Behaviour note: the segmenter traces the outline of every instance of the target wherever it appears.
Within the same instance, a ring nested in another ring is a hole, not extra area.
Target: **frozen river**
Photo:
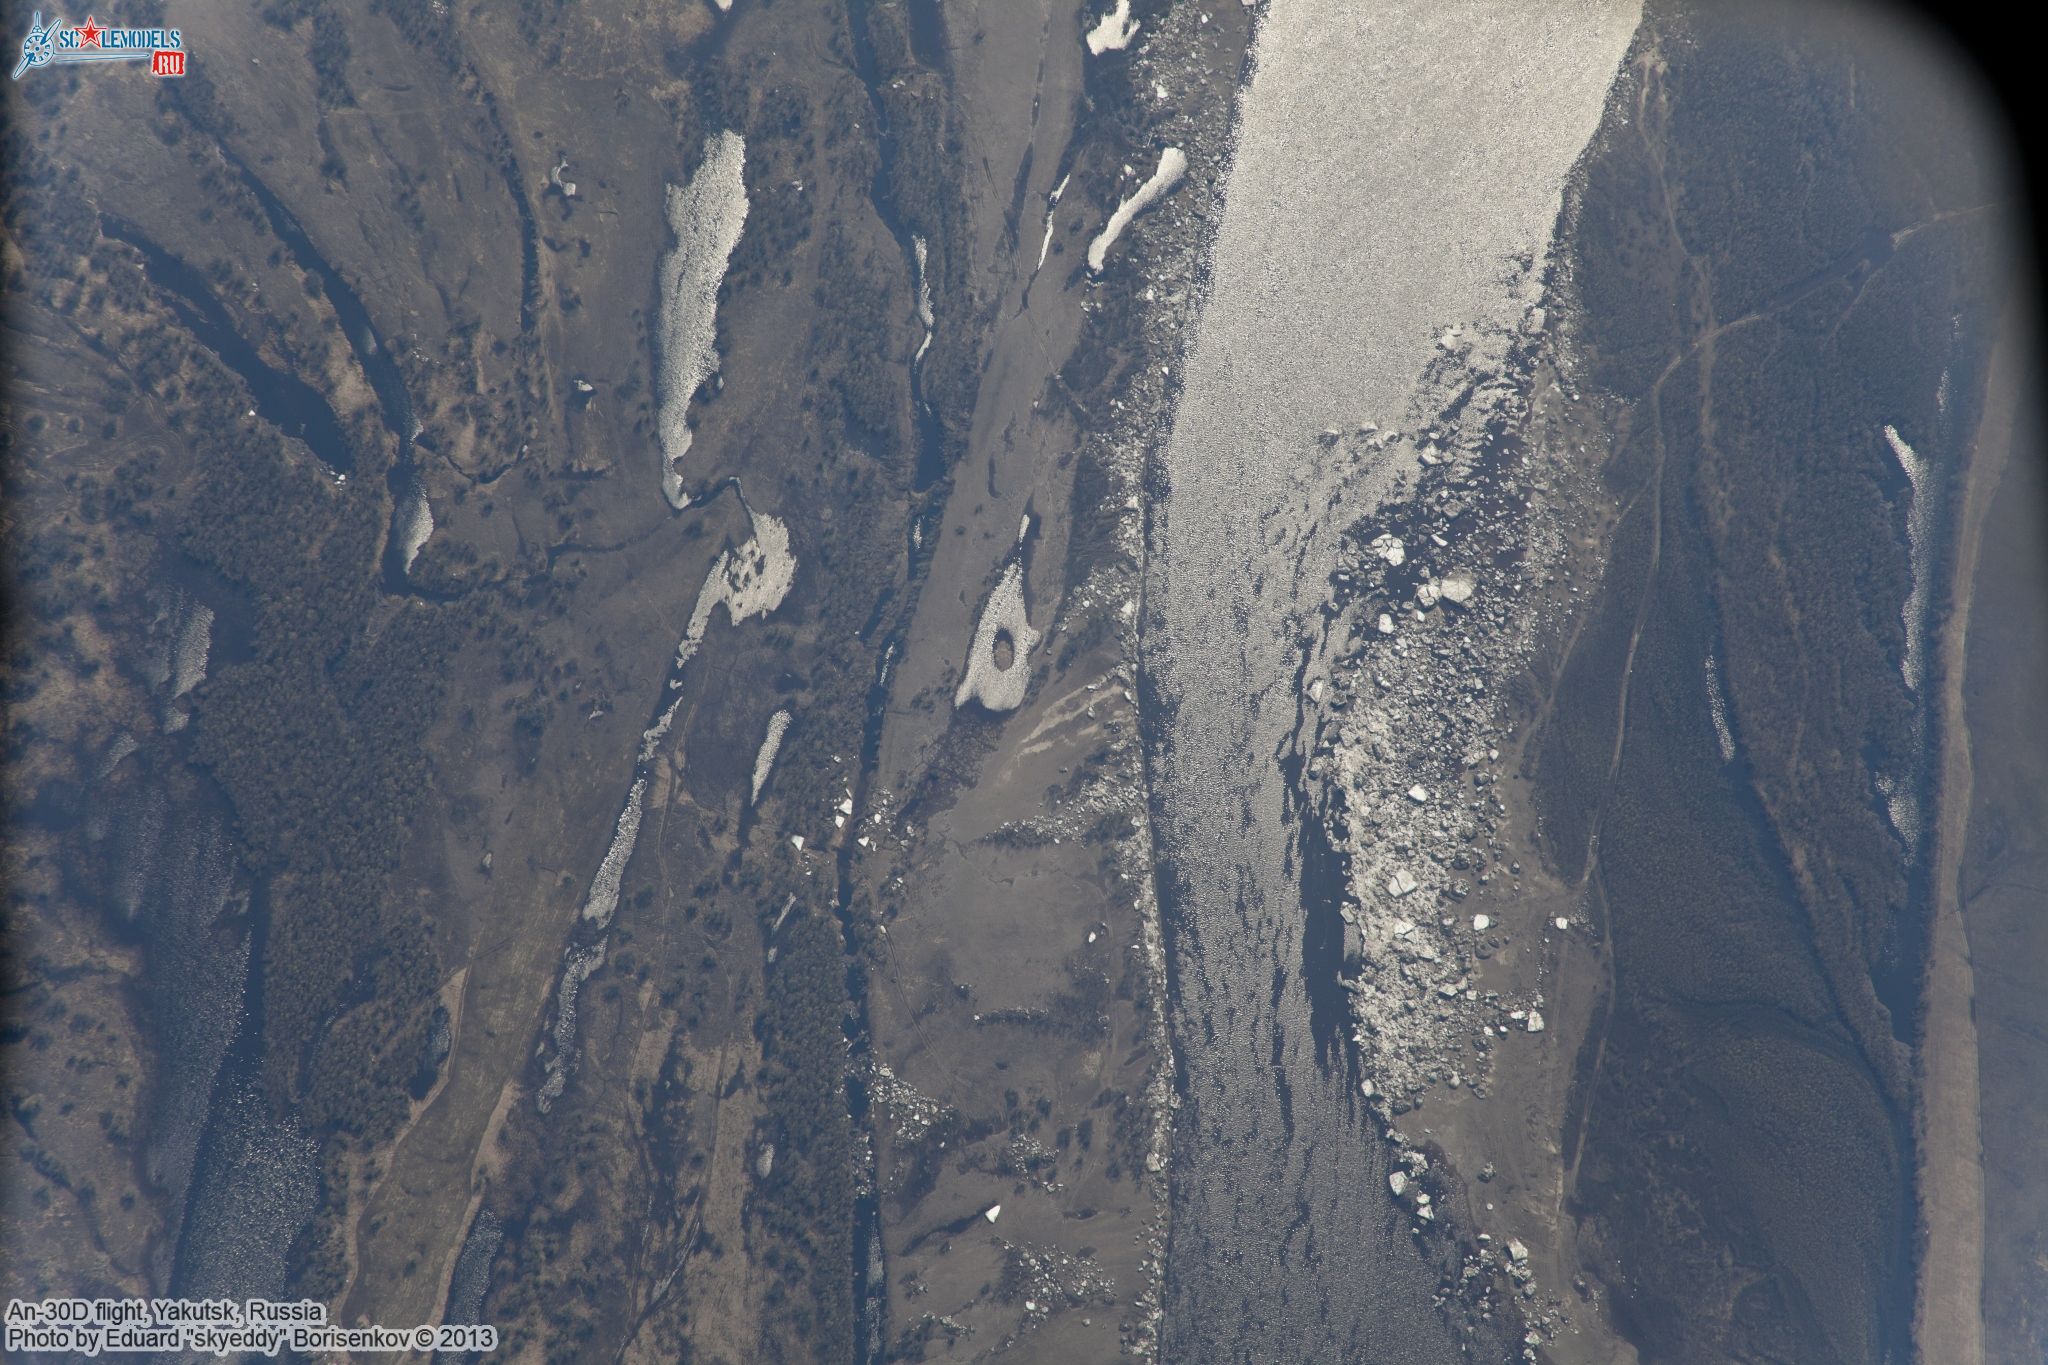
[[[1301,825],[1279,765],[1301,724],[1297,687],[1306,621],[1322,601],[1339,531],[1370,507],[1386,468],[1352,478],[1340,519],[1328,513],[1340,476],[1314,437],[1328,425],[1400,426],[1438,335],[1450,324],[1514,325],[1527,301],[1510,286],[1515,257],[1545,252],[1566,174],[1586,144],[1640,15],[1637,3],[1512,4],[1505,0],[1330,6],[1275,0],[1260,21],[1254,76],[1243,95],[1225,208],[1213,249],[1212,294],[1197,330],[1166,457],[1170,491],[1155,512],[1147,588],[1146,665],[1178,710],[1153,759],[1163,847],[1175,870],[1174,1029],[1185,1101],[1177,1117],[1164,1359],[1446,1361],[1465,1359],[1428,1302],[1436,1287],[1387,1195],[1385,1151],[1338,1060],[1326,1066],[1311,1032],[1301,885]]]

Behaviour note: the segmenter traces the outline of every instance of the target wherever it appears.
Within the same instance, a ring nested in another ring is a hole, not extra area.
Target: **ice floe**
[[[741,236],[748,209],[744,178],[744,142],[738,133],[726,131],[706,139],[702,165],[685,188],[669,187],[666,213],[676,243],[662,258],[659,274],[660,318],[660,365],[658,377],[658,418],[663,470],[662,489],[671,506],[679,509],[689,502],[680,465],[693,440],[688,420],[689,403],[697,390],[717,369],[715,320],[718,297],[731,254]]]

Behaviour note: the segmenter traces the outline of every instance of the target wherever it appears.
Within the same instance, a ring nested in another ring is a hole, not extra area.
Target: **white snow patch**
[[[602,966],[606,958],[607,942],[601,939],[589,949],[572,951],[565,965],[557,997],[557,1012],[552,1034],[556,1054],[548,1061],[545,1080],[536,1096],[536,1104],[541,1113],[546,1114],[564,1089],[569,1064],[575,1045],[578,996],[582,982]]]
[[[424,489],[416,486],[413,490],[404,514],[401,532],[402,562],[404,571],[409,573],[418,555],[433,533],[435,524]]]
[[[642,818],[642,806],[648,779],[640,776],[632,784],[624,807],[617,820],[613,837],[594,877],[581,912],[582,919],[595,921],[600,927],[607,926],[616,912],[623,873],[634,851]]]
[[[786,524],[772,515],[753,513],[751,538],[724,558],[721,595],[733,624],[772,612],[787,595],[797,565],[789,549],[789,534]]]
[[[913,241],[917,281],[917,310],[919,318],[928,330],[934,326],[934,318],[928,274],[928,242],[922,235],[915,235]]]
[[[699,649],[715,609],[723,603],[733,624],[774,611],[787,594],[797,562],[789,551],[787,526],[776,517],[753,512],[753,534],[746,543],[715,558],[698,593],[692,614],[677,647],[672,671],[680,671]],[[643,735],[638,757],[640,763],[649,761],[670,727],[680,702],[679,697]],[[681,678],[671,678],[670,689],[681,689]]]
[[[1727,717],[1726,704],[1715,656],[1710,653],[1706,656],[1704,668],[1711,717],[1723,763],[1733,762],[1736,751],[1734,737]]]
[[[1029,680],[1029,657],[1040,638],[1028,622],[1022,563],[1013,561],[988,599],[971,645],[964,677],[956,692],[956,708],[976,699],[989,711],[1012,711],[1023,701]],[[993,654],[1000,634],[1009,635],[1013,656],[1008,669],[997,666]]]
[[[1918,794],[1910,784],[1901,784],[1888,774],[1878,774],[1875,784],[1884,801],[1888,820],[1910,857],[1917,856],[1923,828]]]
[[[675,667],[680,670],[696,652],[717,606],[725,605],[732,624],[771,613],[787,595],[798,562],[789,549],[789,536],[786,524],[772,515],[752,511],[752,533],[748,541],[714,559],[699,593],[675,657]]]
[[[1086,44],[1091,54],[1099,56],[1106,51],[1125,49],[1138,32],[1140,26],[1131,16],[1130,0],[1118,0],[1111,13],[1102,17],[1086,35]]]
[[[1047,258],[1052,238],[1057,205],[1071,179],[1071,171],[1052,191],[1047,199],[1047,208],[1041,248],[1034,271],[1042,268]]]
[[[679,509],[688,504],[680,463],[692,444],[687,409],[696,390],[717,368],[715,319],[718,296],[731,254],[740,239],[748,209],[744,180],[744,142],[738,133],[727,131],[706,139],[704,161],[686,188],[668,187],[667,216],[676,244],[663,256],[659,270],[660,320],[660,367],[658,375],[658,419],[663,466],[662,491],[672,507]]]
[[[172,701],[184,696],[205,679],[210,654],[211,632],[216,615],[211,607],[202,602],[193,601],[179,629],[171,653],[170,694]]]
[[[1925,549],[1932,522],[1932,500],[1926,486],[1928,463],[1903,439],[1893,425],[1885,425],[1882,432],[1912,487],[1908,516],[1909,549],[1912,585],[1901,613],[1908,643],[1901,672],[1909,688],[1917,692],[1924,678],[1927,587],[1932,566]]]
[[[784,736],[788,729],[792,718],[790,710],[782,709],[770,717],[753,768],[750,804],[757,803],[770,774]]]
[[[642,764],[650,760],[659,744],[667,736],[681,703],[681,697],[676,697],[662,712],[656,723],[643,732],[642,738],[636,761]]]
[[[722,554],[712,563],[674,660],[678,670],[695,654],[715,607],[723,602],[733,623],[768,613],[781,603],[788,590],[796,562],[788,549],[788,529],[779,519],[754,512],[752,537],[740,547]],[[636,776],[615,827],[614,835],[586,897],[581,916],[606,926],[616,911],[621,877],[637,841],[647,777]],[[653,725],[643,732],[636,762],[646,765],[670,730],[680,705],[680,696],[666,707]],[[755,795],[766,774],[757,758]],[[772,764],[773,750],[764,744],[764,755]]]
[[[922,235],[913,237],[917,295],[917,313],[926,332],[913,358],[913,365],[920,365],[933,340],[935,320],[928,274],[928,242]]]
[[[1186,155],[1179,148],[1169,146],[1162,151],[1157,170],[1139,189],[1121,203],[1103,230],[1089,246],[1088,263],[1092,272],[1100,274],[1104,267],[1108,250],[1137,215],[1175,187],[1184,175],[1188,164]]]

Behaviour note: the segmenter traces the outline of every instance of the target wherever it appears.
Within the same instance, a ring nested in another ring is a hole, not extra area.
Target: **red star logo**
[[[85,23],[77,28],[80,48],[99,48],[102,31],[97,25],[93,17],[89,15]]]

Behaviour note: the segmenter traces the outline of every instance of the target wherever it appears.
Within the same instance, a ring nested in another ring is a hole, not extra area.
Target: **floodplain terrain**
[[[57,65],[11,84],[4,105],[7,876],[0,1247],[7,1296],[220,1294],[319,1299],[339,1321],[495,1323],[504,1360],[1339,1359],[1997,1364],[2048,1350],[2043,1115],[2043,469],[2008,159],[1982,92],[1923,35],[1853,10],[1716,0],[1386,3],[1331,18],[1296,0],[740,0],[459,3],[230,0],[191,16],[142,0],[122,21],[188,23],[187,76]]]

